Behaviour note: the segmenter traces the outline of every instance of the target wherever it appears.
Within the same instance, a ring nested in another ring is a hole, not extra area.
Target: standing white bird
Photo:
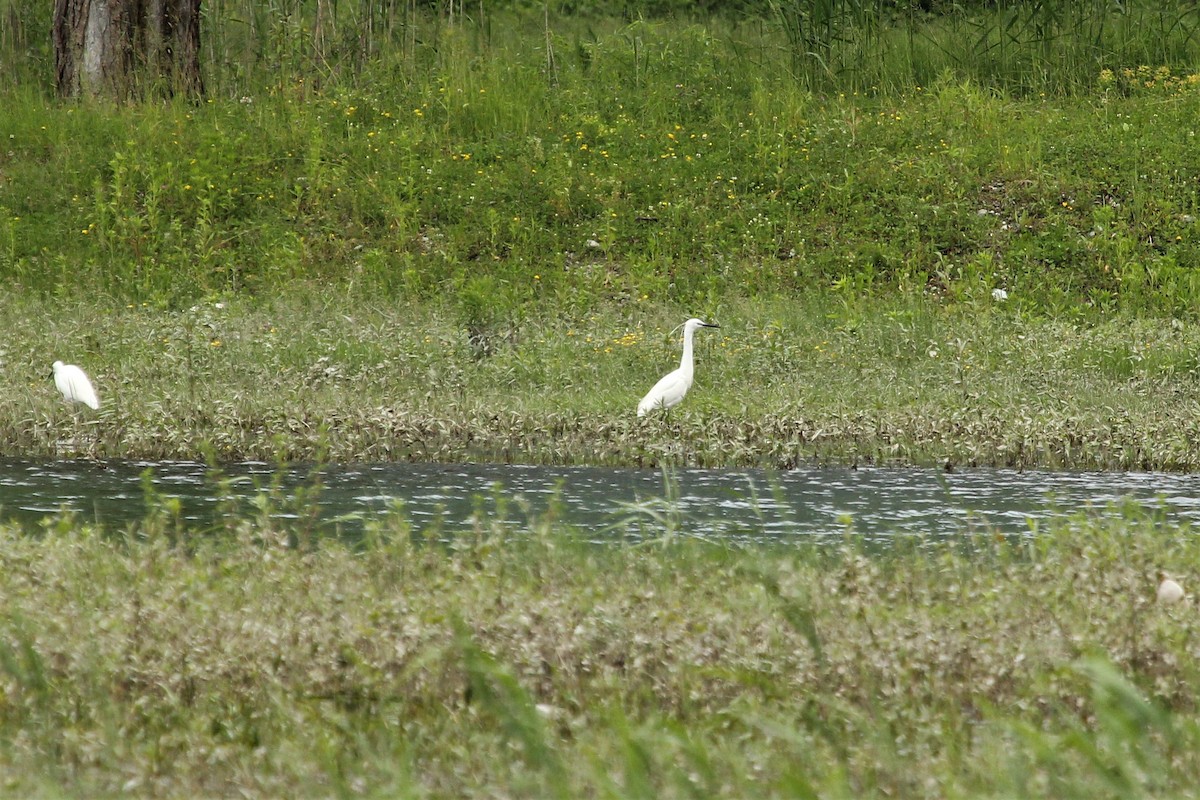
[[[694,368],[693,357],[693,334],[700,327],[719,328],[719,325],[707,323],[697,318],[693,318],[684,323],[684,339],[683,350],[680,366],[660,379],[638,404],[637,413],[639,417],[645,416],[649,411],[656,409],[666,409],[680,403],[693,383]]]
[[[93,409],[98,409],[100,404],[94,388],[86,373],[79,367],[75,365],[65,364],[61,361],[54,361],[53,366],[53,374],[56,386],[67,402],[81,403]]]

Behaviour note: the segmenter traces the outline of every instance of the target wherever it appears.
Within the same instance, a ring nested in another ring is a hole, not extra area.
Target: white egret
[[[1184,596],[1184,591],[1180,584],[1168,577],[1164,574],[1160,572],[1160,582],[1157,591],[1157,601],[1161,604],[1167,605],[1179,602]]]
[[[56,386],[67,402],[84,404],[93,409],[98,409],[100,404],[94,388],[86,373],[79,367],[75,365],[65,364],[61,361],[54,361],[53,366],[53,374]]]
[[[707,323],[697,318],[693,318],[684,323],[684,339],[683,350],[680,366],[660,379],[638,404],[637,414],[640,418],[653,409],[666,409],[680,403],[693,383],[694,368],[693,359],[693,334],[700,327],[719,328],[719,325]]]

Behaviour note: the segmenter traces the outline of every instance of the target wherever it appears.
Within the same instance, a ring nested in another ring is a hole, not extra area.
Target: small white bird
[[[1157,600],[1160,604],[1169,605],[1179,602],[1184,596],[1184,591],[1180,584],[1168,577],[1164,574],[1160,572],[1160,582],[1157,591]]]
[[[67,402],[81,403],[93,409],[99,409],[99,400],[92,384],[85,372],[79,366],[66,364],[61,361],[54,361],[53,366],[53,374],[56,386]]]
[[[719,325],[706,323],[699,319],[693,318],[684,323],[684,343],[680,366],[660,379],[638,404],[637,414],[640,418],[653,409],[667,409],[677,404],[683,399],[693,382],[694,369],[693,358],[693,334],[700,327],[719,328]]]

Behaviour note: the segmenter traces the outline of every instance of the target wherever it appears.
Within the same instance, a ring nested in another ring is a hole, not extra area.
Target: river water
[[[524,526],[550,511],[591,539],[660,535],[669,529],[677,534],[745,540],[799,540],[803,537],[844,535],[848,530],[869,540],[887,541],[900,535],[937,539],[982,530],[1017,536],[1056,516],[1086,510],[1099,514],[1119,514],[1121,505],[1132,501],[1176,523],[1200,520],[1200,474],[1058,472],[975,469],[949,473],[930,469],[884,468],[875,469],[815,468],[782,472],[684,469],[671,472],[614,468],[386,463],[283,468],[257,462],[221,466],[225,483],[241,501],[242,513],[253,513],[252,499],[274,489],[272,513],[280,517],[296,516],[313,496],[314,473],[319,479],[320,526],[329,533],[355,535],[367,520],[389,512],[403,514],[417,533],[430,530],[447,537],[472,528],[478,518]],[[159,496],[179,498],[183,516],[201,525],[211,524],[219,512],[217,482],[206,465],[193,462],[72,461],[44,462],[0,460],[0,518],[34,527],[65,509],[117,531],[143,518],[147,510],[145,480]]]

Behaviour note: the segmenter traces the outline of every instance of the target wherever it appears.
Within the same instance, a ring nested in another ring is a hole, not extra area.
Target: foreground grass
[[[1200,751],[1195,645],[1200,625],[1189,601],[1169,608],[1154,605],[1155,573],[1166,568],[1188,587],[1200,571],[1200,545],[1190,532],[1141,516],[1068,519],[1024,542],[979,538],[867,551],[849,533],[841,546],[737,549],[699,541],[604,547],[584,546],[549,518],[510,530],[481,519],[477,533],[447,546],[418,544],[402,517],[379,520],[355,549],[328,540],[286,548],[287,530],[235,518],[217,536],[173,527],[168,513],[154,511],[128,535],[103,535],[62,518],[35,538],[10,526],[0,529],[0,789],[4,796],[515,797],[1025,796],[1080,797],[1192,796]]]
[[[658,307],[609,308],[578,318],[525,319],[496,339],[491,355],[478,355],[456,313],[428,305],[399,307],[338,295],[253,304],[233,299],[173,312],[126,304],[0,299],[0,324],[8,335],[0,354],[0,455],[45,458],[65,456],[369,461],[410,460],[632,465],[765,466],[783,469],[803,462],[1193,470],[1200,458],[1200,387],[1196,375],[1200,330],[1191,320],[1112,318],[1080,323],[1029,315],[1010,303],[986,301],[952,304],[920,298],[850,301],[825,292],[789,303],[717,303],[708,315],[723,326],[697,338],[697,383],[685,402],[664,419],[636,419],[634,407],[649,385],[678,361],[677,317]],[[82,365],[92,376],[104,403],[99,414],[75,414],[60,402],[48,373],[55,358]]]

